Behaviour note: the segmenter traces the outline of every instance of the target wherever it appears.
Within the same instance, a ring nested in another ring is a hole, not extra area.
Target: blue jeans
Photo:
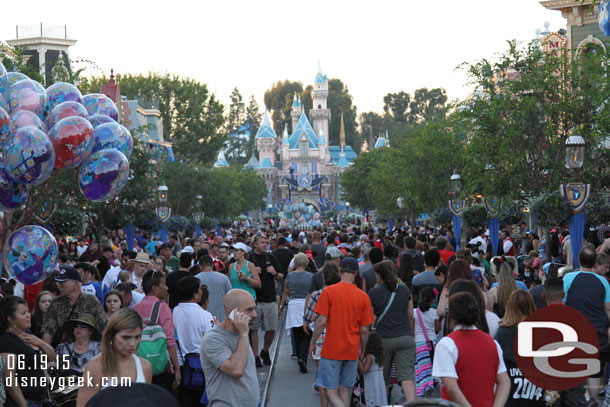
[[[327,389],[337,389],[338,384],[345,388],[353,387],[357,378],[358,360],[334,360],[321,357],[320,360],[316,383],[319,387]]]

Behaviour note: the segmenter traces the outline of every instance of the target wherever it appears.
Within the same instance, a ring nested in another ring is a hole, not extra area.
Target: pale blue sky
[[[460,62],[477,60],[505,50],[508,39],[528,41],[535,37],[535,30],[549,20],[551,32],[566,26],[559,12],[548,11],[535,0],[440,0],[436,1],[390,0],[365,1],[323,0],[295,1],[267,0],[187,1],[183,0],[157,1],[108,0],[94,3],[72,0],[30,0],[26,4],[17,1],[3,2],[0,40],[15,38],[15,25],[48,24],[68,25],[68,37],[79,41],[71,50],[71,56],[94,60],[108,75],[110,71],[137,73],[151,70],[189,76],[207,84],[224,103],[236,85],[246,100],[252,93],[262,107],[264,91],[276,81],[286,79],[298,80],[307,85],[314,81],[318,57],[328,78],[339,78],[348,86],[360,113],[371,110],[382,111],[384,94],[403,90],[410,92],[421,87],[445,87],[451,99],[466,97],[469,93],[464,72],[454,70]]]

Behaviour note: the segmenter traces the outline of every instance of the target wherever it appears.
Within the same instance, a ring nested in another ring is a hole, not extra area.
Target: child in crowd
[[[377,332],[370,332],[365,350],[365,355],[358,362],[360,373],[364,375],[364,389],[366,402],[366,406],[374,407],[387,405],[387,396],[383,373],[384,352],[382,338]]]
[[[132,285],[133,289],[134,289],[138,287],[134,284],[133,285],[132,274],[130,271],[121,271],[119,274],[119,282],[122,283],[127,283]]]
[[[429,397],[432,393],[434,386],[434,382],[431,374],[432,370],[432,358],[434,347],[436,340],[436,333],[440,331],[441,326],[441,322],[436,309],[431,307],[437,296],[438,290],[427,287],[421,290],[418,305],[414,312],[412,324],[413,324],[414,337],[416,344],[416,396],[421,397]]]

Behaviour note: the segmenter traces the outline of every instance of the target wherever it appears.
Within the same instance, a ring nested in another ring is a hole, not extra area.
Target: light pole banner
[[[456,216],[454,213],[453,218],[453,230],[456,242],[455,252],[459,249],[460,244],[461,228],[461,216]]]
[[[499,218],[494,217],[488,220],[489,236],[491,243],[494,257],[497,256],[498,249],[499,235],[500,222]]]
[[[584,211],[580,211],[582,212],[575,213],[571,216],[569,224],[570,238],[574,262],[574,267],[575,271],[579,266],[578,261],[578,255],[582,247],[582,241],[584,233],[585,219],[585,215]]]

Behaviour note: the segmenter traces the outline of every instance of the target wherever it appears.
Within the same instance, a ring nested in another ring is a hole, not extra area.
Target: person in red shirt
[[[447,245],[448,242],[446,238],[442,236],[438,236],[435,241],[435,245],[438,249],[441,259],[445,265],[448,265],[449,261],[450,258],[456,254],[455,252],[446,249]]]
[[[480,313],[484,311],[472,294],[465,292],[453,294],[449,299],[449,312],[448,316],[453,332],[441,339],[437,345],[435,350],[432,375],[442,380],[442,398],[456,403],[462,406],[489,407],[503,407],[508,399],[511,384],[503,358],[502,349],[490,336],[476,327],[476,323],[479,319]]]
[[[371,303],[368,295],[354,284],[354,280],[358,272],[357,261],[353,258],[347,257],[340,263],[340,270],[341,282],[325,288],[322,292],[314,309],[314,313],[318,315],[309,348],[309,355],[312,360],[316,343],[322,331],[326,328],[326,335],[322,349],[316,385],[323,389],[330,405],[335,406],[349,406],[351,393],[357,377],[358,359],[364,353],[370,326],[374,320]]]

